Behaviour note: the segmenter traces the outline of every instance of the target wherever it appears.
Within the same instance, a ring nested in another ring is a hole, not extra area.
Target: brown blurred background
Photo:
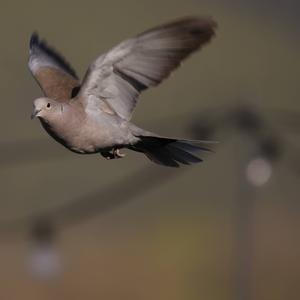
[[[112,299],[235,300],[300,299],[300,243],[299,234],[300,114],[299,5],[297,1],[220,0],[150,1],[146,0],[74,1],[4,1],[0,2],[0,77],[1,102],[0,119],[1,152],[0,163],[0,299],[76,299]],[[217,36],[209,46],[193,56],[168,80],[158,88],[147,91],[141,98],[133,120],[139,125],[165,135],[193,138],[212,138],[220,141],[215,154],[210,156],[200,165],[173,170],[154,165],[141,155],[130,152],[123,160],[107,161],[98,155],[80,156],[67,151],[48,137],[37,122],[29,121],[33,100],[42,94],[27,68],[28,44],[31,33],[35,30],[66,57],[82,77],[91,60],[118,42],[152,26],[184,15],[212,15],[219,25]]]

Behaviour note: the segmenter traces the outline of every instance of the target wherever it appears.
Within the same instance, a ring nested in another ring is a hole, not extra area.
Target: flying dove
[[[32,34],[30,44],[29,68],[46,96],[34,100],[32,118],[38,117],[43,127],[54,139],[73,152],[84,154],[99,153],[107,159],[121,158],[125,155],[119,151],[124,148],[143,153],[154,162],[166,166],[177,167],[181,164],[189,164],[203,161],[194,153],[204,151],[209,151],[204,141],[177,139],[163,137],[142,129],[130,122],[139,94],[146,89],[157,85],[166,78],[180,65],[181,61],[210,41],[214,34],[216,23],[210,18],[186,17],[154,28],[122,42],[106,53],[99,56],[89,67],[81,83],[75,72],[62,56],[47,45],[45,41],[41,41],[36,33]]]

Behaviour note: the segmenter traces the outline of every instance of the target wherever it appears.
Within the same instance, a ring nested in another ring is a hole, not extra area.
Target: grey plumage
[[[189,164],[202,161],[194,153],[208,150],[204,142],[164,138],[139,128],[130,122],[131,117],[140,93],[149,87],[155,86],[168,77],[173,70],[179,66],[181,61],[210,41],[214,34],[216,23],[210,18],[189,17],[154,28],[122,42],[108,52],[99,57],[91,64],[81,84],[69,63],[43,41],[42,43],[36,34],[31,37],[30,48],[29,67],[47,97],[35,100],[33,115],[37,116],[49,134],[69,149],[78,153],[92,153],[99,152],[108,159],[122,157],[118,149],[126,148],[143,153],[153,161],[159,164],[176,167],[180,164]]]
[[[186,18],[147,31],[134,38],[129,39],[119,44],[107,53],[102,55],[90,66],[81,89],[81,95],[96,95],[107,101],[112,108],[124,119],[129,120],[140,92],[149,87],[158,85],[164,79],[177,67],[183,59],[209,41],[214,34],[215,23],[211,19],[191,18]]]

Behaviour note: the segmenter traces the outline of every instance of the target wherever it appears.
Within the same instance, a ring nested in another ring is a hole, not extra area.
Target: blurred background
[[[186,0],[60,1],[3,1],[0,5],[0,31],[2,39],[0,50],[0,88],[1,92],[0,129],[1,142],[0,177],[0,299],[116,299],[231,300],[300,299],[299,179],[300,175],[300,84],[299,2],[294,0]],[[163,22],[187,15],[212,15],[219,25],[217,36],[212,43],[186,61],[174,75],[158,88],[149,90],[142,95],[133,120],[140,126],[164,135],[220,141],[214,154],[208,156],[202,164],[175,170],[154,165],[142,155],[128,151],[126,159],[106,161],[100,155],[82,156],[71,153],[48,137],[37,121],[30,121],[32,101],[42,94],[27,68],[28,44],[31,33],[35,30],[66,57],[82,77],[90,61],[124,39]]]

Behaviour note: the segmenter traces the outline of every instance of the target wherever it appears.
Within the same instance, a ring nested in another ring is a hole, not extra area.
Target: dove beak
[[[34,108],[32,114],[31,115],[31,119],[35,118],[37,115],[41,110],[42,109],[38,109]]]

